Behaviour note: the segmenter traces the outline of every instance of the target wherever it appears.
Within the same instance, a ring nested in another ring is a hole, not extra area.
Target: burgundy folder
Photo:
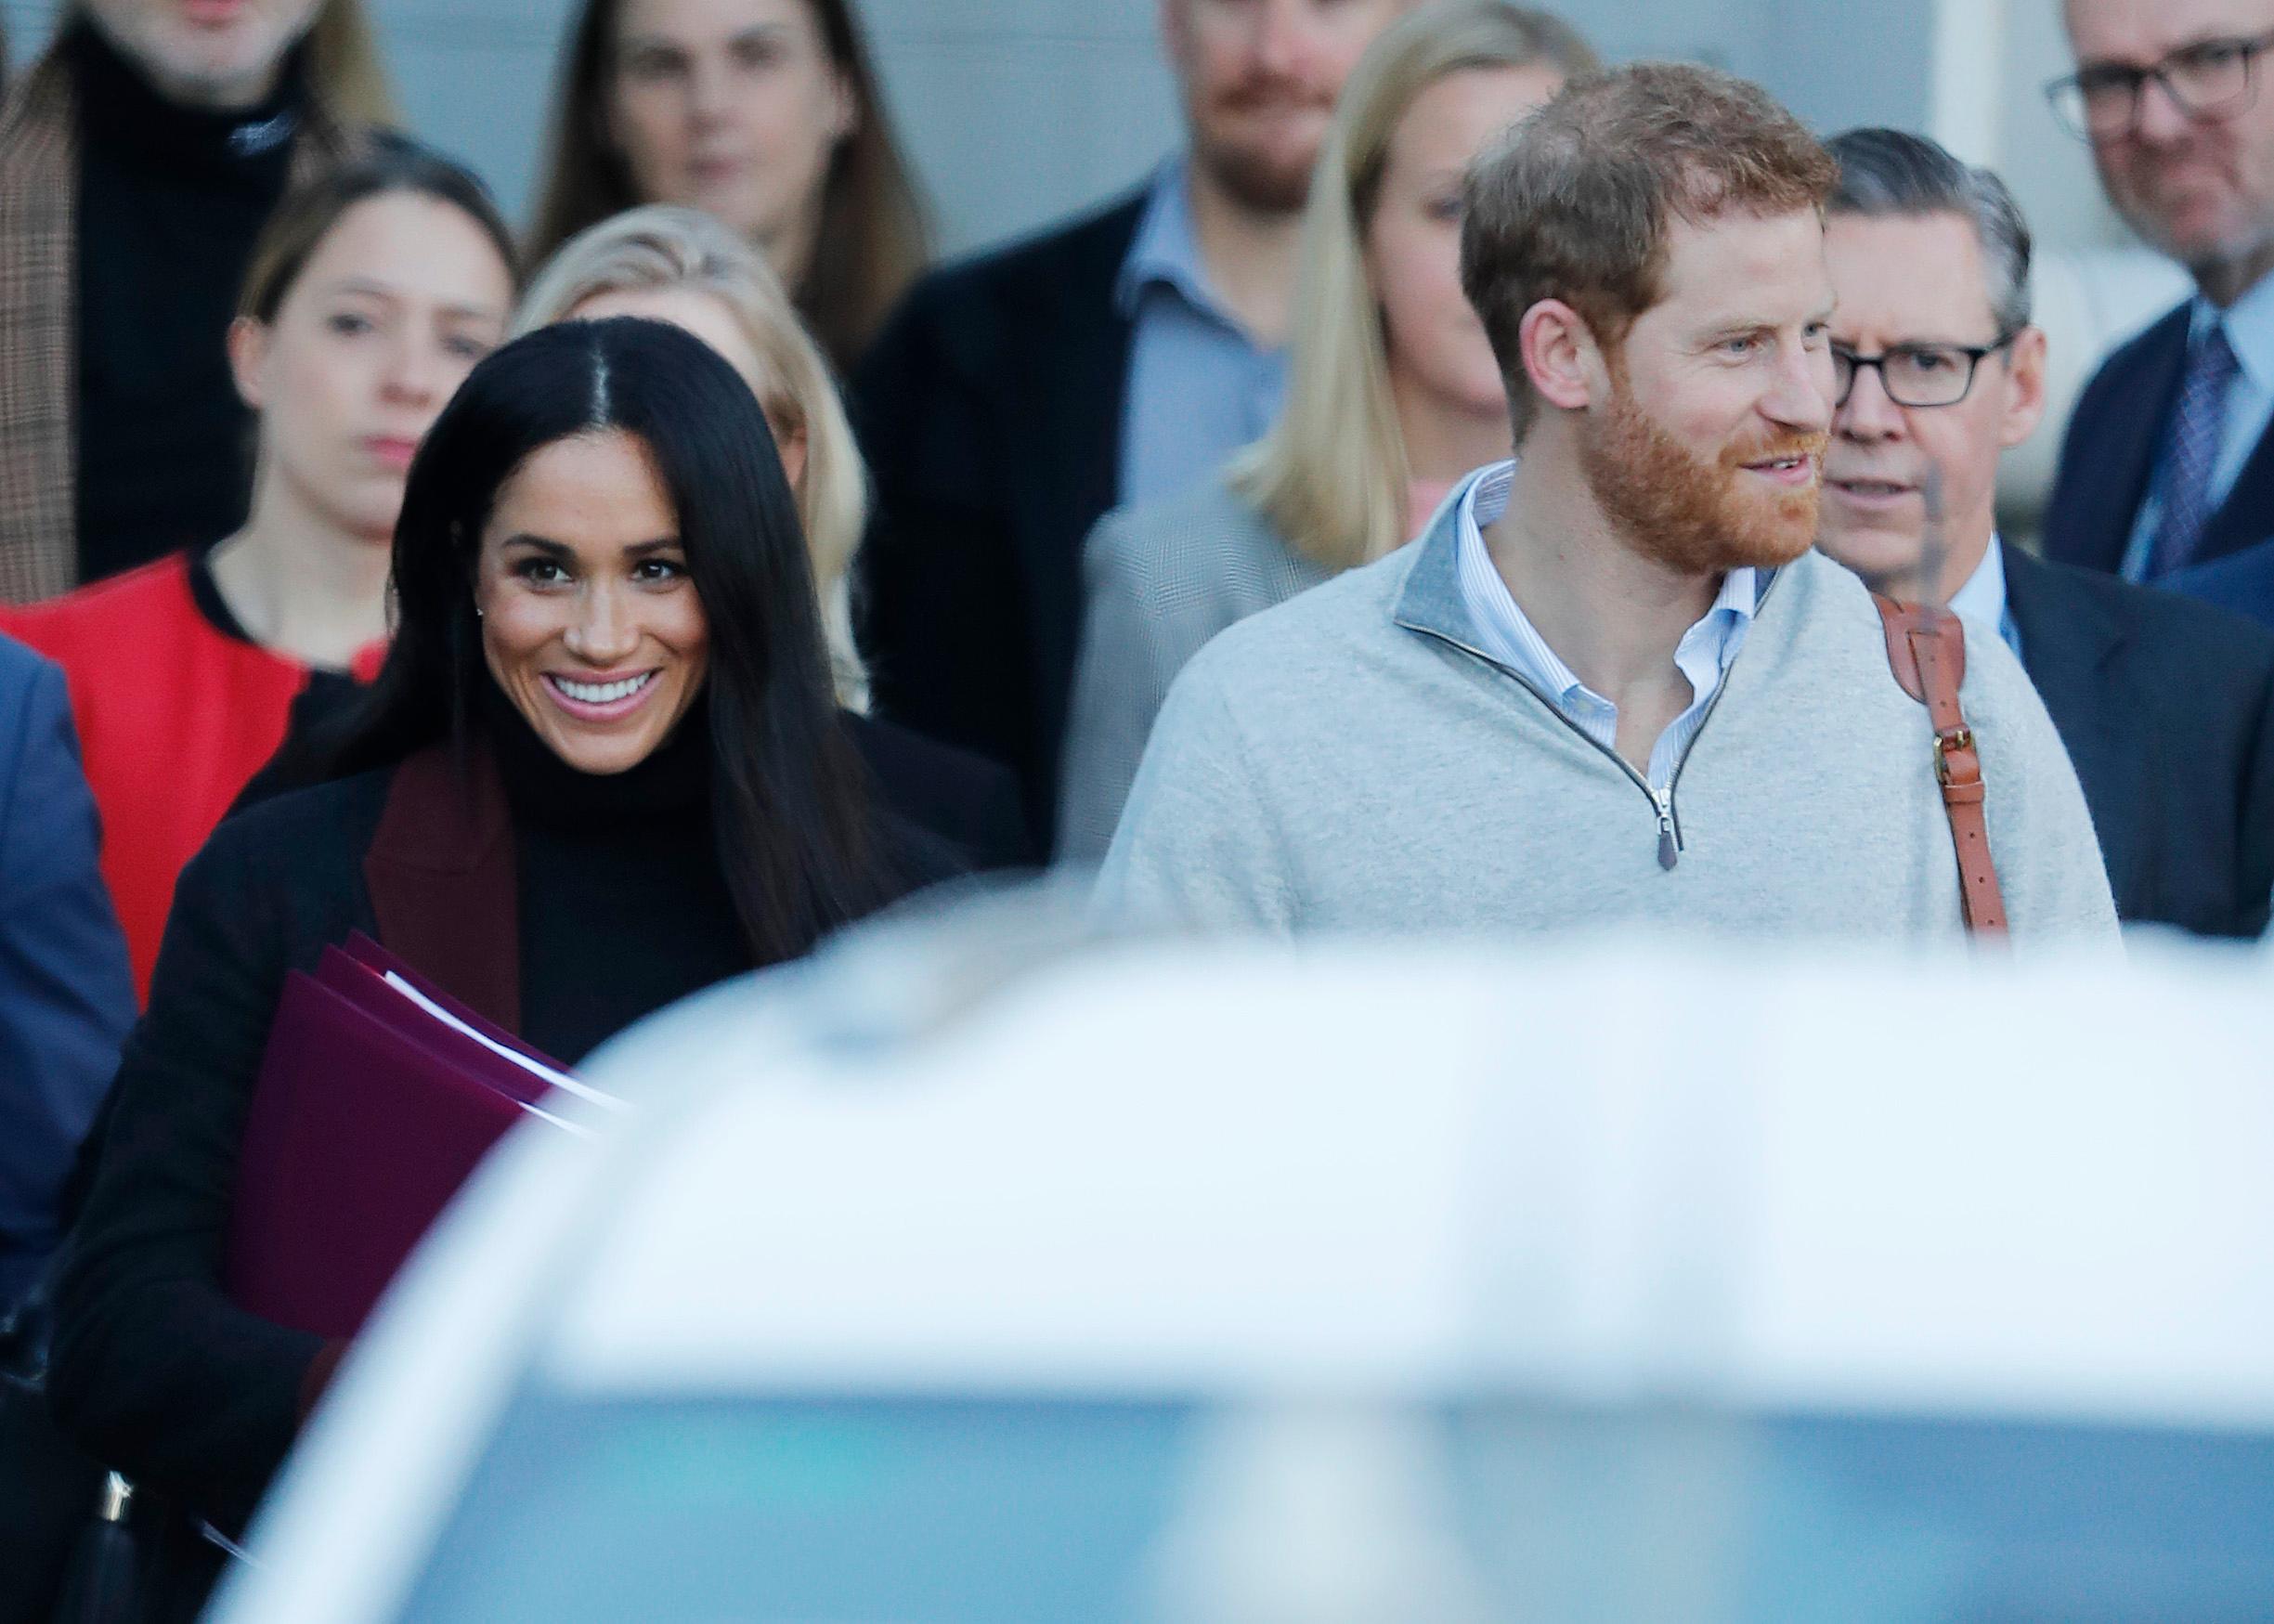
[[[474,1079],[515,1099],[533,1104],[541,1101],[549,1086],[543,1079],[422,1011],[383,978],[394,965],[370,965],[355,957],[356,944],[352,939],[346,950],[326,948],[314,975],[318,984],[334,993]],[[440,996],[424,982],[410,981],[420,993],[497,1042],[558,1071],[566,1071]]]
[[[486,1153],[546,1093],[543,1081],[420,1008],[356,957],[328,949],[315,977],[295,971],[288,977],[242,1137],[224,1278],[231,1297],[252,1313],[330,1338],[353,1336],[401,1264]],[[468,1019],[495,1038],[527,1054],[503,1033]]]
[[[470,1027],[554,1071],[564,1072],[569,1070],[448,994],[363,932],[351,931],[344,945],[343,956],[382,977],[394,973]]]

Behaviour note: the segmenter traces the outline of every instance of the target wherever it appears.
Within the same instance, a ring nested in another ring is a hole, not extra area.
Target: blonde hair
[[[1367,272],[1365,242],[1395,131],[1415,100],[1435,83],[1467,69],[1553,66],[1567,78],[1595,69],[1595,55],[1576,30],[1553,15],[1498,0],[1444,0],[1404,18],[1375,41],[1346,81],[1313,175],[1300,236],[1286,405],[1267,437],[1236,457],[1227,477],[1232,490],[1265,514],[1292,548],[1330,571],[1341,571],[1385,554],[1406,540],[1408,461],[1391,389],[1378,298]]]
[[[823,357],[762,253],[726,226],[700,211],[674,205],[646,205],[603,221],[570,238],[536,275],[513,318],[513,336],[568,318],[585,302],[604,292],[687,291],[709,297],[734,316],[766,370],[761,403],[773,420],[804,435],[805,466],[797,492],[839,703],[849,709],[866,710],[869,684],[852,636],[850,572],[867,513],[866,475],[836,386]]]

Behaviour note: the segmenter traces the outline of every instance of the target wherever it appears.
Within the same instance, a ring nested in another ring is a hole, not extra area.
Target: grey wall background
[[[1178,138],[1173,85],[1158,56],[1154,0],[862,0],[894,116],[937,204],[944,248],[954,253],[1041,223],[1131,183]],[[1657,55],[1708,60],[1760,81],[1821,131],[1868,122],[1920,126],[1929,108],[1933,4],[1925,0],[1571,0],[1562,7],[1613,60]],[[552,64],[565,29],[571,0],[370,0],[409,122],[419,134],[474,162],[517,219],[525,212],[548,110]],[[2115,234],[2079,151],[2051,123],[2036,87],[2062,67],[2054,0],[2011,0],[2006,136],[1998,155],[2048,242],[2112,241]],[[49,32],[52,0],[0,0],[16,64],[26,62]]]

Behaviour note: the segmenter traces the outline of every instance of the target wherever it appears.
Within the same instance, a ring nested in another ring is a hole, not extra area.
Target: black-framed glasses
[[[1832,346],[1836,407],[1844,407],[1851,396],[1857,375],[1864,370],[1875,370],[1889,398],[1898,405],[1921,409],[1956,405],[1967,397],[1981,360],[2012,344],[2019,331],[2005,332],[1989,344],[1979,346],[1930,344],[1896,345],[1871,357],[1837,345]]]
[[[2059,120],[2074,135],[2087,138],[2122,136],[2135,128],[2142,89],[2151,79],[2160,84],[2176,107],[2192,120],[2208,123],[2233,116],[2251,105],[2256,91],[2255,60],[2274,44],[2274,30],[2258,35],[2208,38],[2177,48],[2146,68],[2116,63],[2087,64],[2075,73],[2047,84],[2046,93]]]

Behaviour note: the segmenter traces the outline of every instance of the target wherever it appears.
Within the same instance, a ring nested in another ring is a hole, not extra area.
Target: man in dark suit
[[[1180,83],[1189,142],[1137,191],[1100,213],[924,278],[889,324],[852,382],[854,419],[877,484],[877,512],[864,551],[864,641],[879,713],[1013,766],[1046,850],[1081,616],[1080,548],[1092,525],[1111,506],[1175,493],[1206,475],[1277,415],[1295,240],[1310,173],[1342,81],[1371,39],[1410,0],[1161,0],[1162,31]]]
[[[121,1042],[136,1013],[123,939],[97,867],[98,838],[95,805],[80,767],[61,669],[19,644],[0,636],[0,1318],[32,1281],[60,1237],[59,1202],[66,1176],[118,1063]]]
[[[2112,354],[2088,383],[2073,413],[2044,526],[2049,556],[2137,580],[2157,580],[2189,565],[2234,554],[2274,534],[2274,99],[2263,84],[2274,39],[2274,3],[2248,0],[2067,0],[2064,12],[2077,71],[2050,88],[2057,113],[2089,144],[2108,199],[2147,242],[2187,266],[2198,293]]]
[[[2160,588],[2216,604],[2274,630],[2274,541],[2268,541],[2230,555],[2177,572],[2159,580]]]
[[[2274,895],[2274,636],[2207,605],[2031,556],[1995,535],[1995,477],[2001,452],[2025,440],[2043,413],[2046,336],[2028,323],[2029,232],[2003,183],[1920,137],[1889,130],[1855,130],[1828,144],[1842,168],[1826,240],[1839,305],[1831,325],[1839,406],[1825,466],[1818,546],[1889,596],[1946,603],[1969,619],[1969,637],[2003,637],[2022,661],[2067,746],[2091,810],[2121,917],[2221,936],[2258,936]]]

